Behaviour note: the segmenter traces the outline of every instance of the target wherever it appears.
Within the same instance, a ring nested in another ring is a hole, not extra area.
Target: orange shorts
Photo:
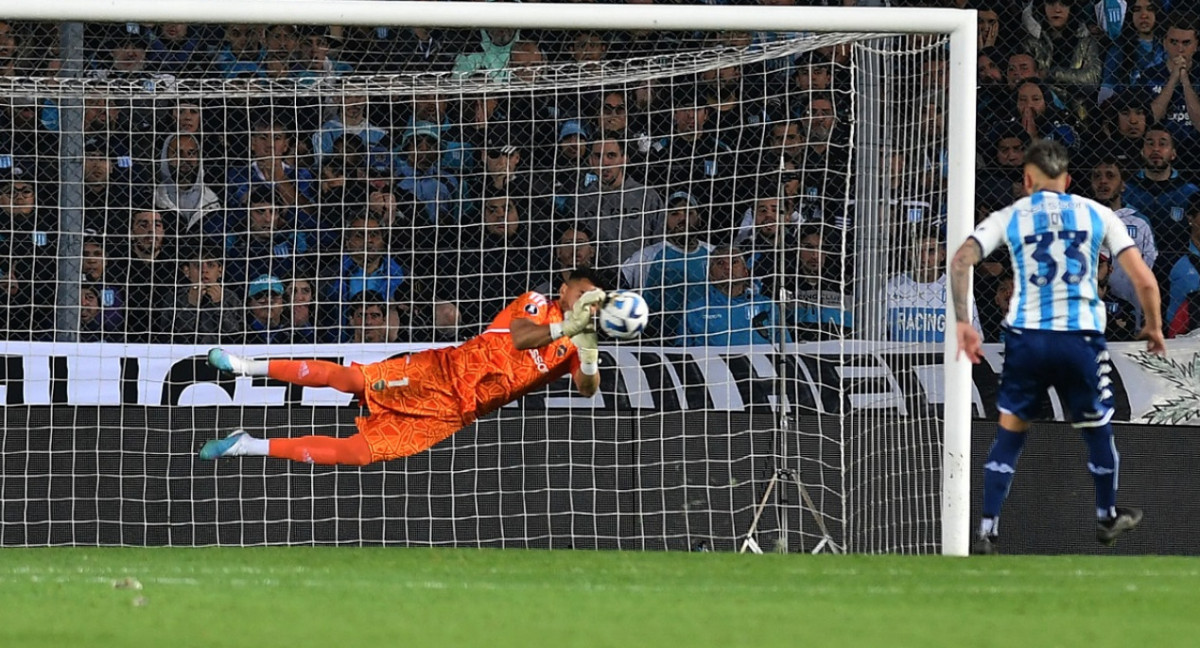
[[[462,403],[457,390],[444,369],[440,354],[424,352],[375,363],[359,366],[364,378],[364,399],[371,414],[356,419],[356,425],[369,446],[372,462],[389,460],[423,452],[465,426],[462,414]]]

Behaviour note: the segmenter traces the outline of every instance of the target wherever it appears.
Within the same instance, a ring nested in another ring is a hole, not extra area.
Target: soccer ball
[[[649,315],[649,309],[645,300],[635,292],[622,290],[614,292],[602,308],[599,315],[599,327],[608,337],[620,340],[629,340],[638,337],[646,327]]]

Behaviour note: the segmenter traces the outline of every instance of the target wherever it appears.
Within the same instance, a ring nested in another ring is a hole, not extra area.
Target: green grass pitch
[[[983,557],[959,559],[937,557],[692,554],[678,553],[369,548],[54,549],[0,549],[0,645],[25,648],[106,646],[172,648],[193,646],[254,647],[280,646],[446,648],[463,646],[572,648],[588,646],[694,648],[708,646],[920,646],[1194,646],[1200,615],[1200,562],[1186,558],[1066,557]]]

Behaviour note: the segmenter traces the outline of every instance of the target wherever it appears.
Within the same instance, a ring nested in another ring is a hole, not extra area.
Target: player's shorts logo
[[[537,316],[539,309],[537,305],[531,303],[525,305],[524,310],[530,315]]]

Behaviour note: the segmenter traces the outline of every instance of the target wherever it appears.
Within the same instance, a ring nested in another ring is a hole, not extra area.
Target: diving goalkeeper
[[[346,438],[322,436],[262,440],[238,429],[225,438],[206,442],[198,455],[203,459],[236,456],[272,456],[306,463],[360,465],[413,455],[426,450],[483,416],[571,371],[577,390],[588,397],[598,390],[598,342],[592,318],[607,296],[590,270],[575,270],[561,286],[558,300],[551,301],[537,292],[526,293],[507,306],[483,333],[458,346],[428,350],[371,364],[349,366],[318,360],[250,360],[215,347],[208,354],[208,363],[219,370],[241,376],[264,376],[304,386],[332,388],[355,395],[368,407],[370,415],[356,418],[358,433]]]

